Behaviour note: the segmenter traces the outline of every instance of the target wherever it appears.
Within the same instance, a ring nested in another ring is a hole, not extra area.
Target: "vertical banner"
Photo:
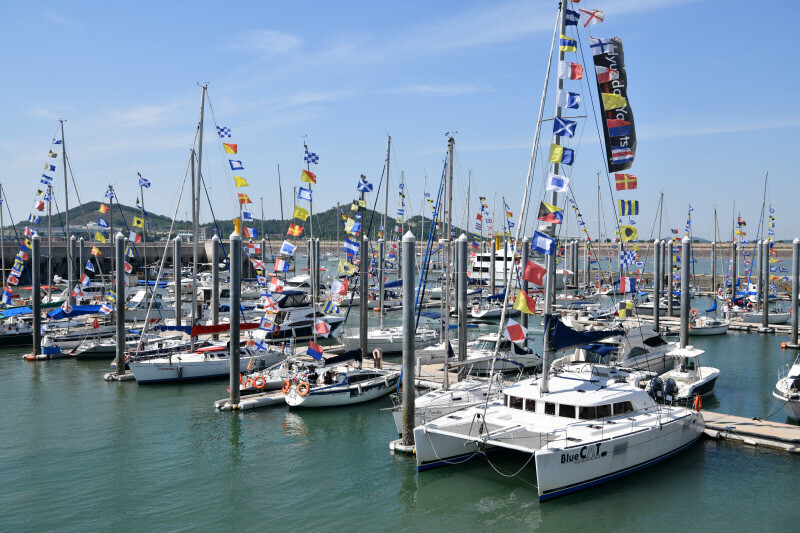
[[[634,119],[627,93],[627,76],[624,64],[624,54],[621,38],[615,37],[611,39],[591,39],[593,56],[600,104],[603,109],[602,113],[608,166],[609,172],[618,172],[632,167],[636,149],[636,137]]]

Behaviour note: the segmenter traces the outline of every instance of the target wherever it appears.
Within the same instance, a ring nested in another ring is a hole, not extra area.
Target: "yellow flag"
[[[137,217],[133,217],[132,227],[144,228],[144,220],[141,218]]]
[[[309,216],[309,212],[305,209],[300,206],[295,206],[293,214],[293,217],[297,218],[303,221],[307,220]]]
[[[248,183],[245,178],[238,176],[234,176],[235,186],[238,187],[243,187],[248,186]]]
[[[563,155],[563,147],[555,144],[551,144],[549,155],[549,162],[559,163],[562,161]]]
[[[355,274],[356,268],[353,264],[343,259],[340,259],[338,264],[337,271],[338,273],[346,275],[351,275]]]
[[[358,203],[359,206],[362,207],[366,207],[367,203],[366,200],[359,200]]]
[[[627,104],[627,100],[620,95],[613,93],[602,93],[602,97],[603,107],[606,110],[621,108],[625,107]]]
[[[95,236],[95,240],[100,242],[105,243],[106,241],[106,239],[102,233],[98,232],[96,232]]]
[[[622,225],[624,226],[620,226],[620,240],[623,242],[627,242],[639,239],[638,238],[638,232],[635,226],[628,226]]]

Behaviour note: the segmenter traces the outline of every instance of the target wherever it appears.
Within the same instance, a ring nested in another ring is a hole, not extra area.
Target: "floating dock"
[[[705,434],[711,438],[737,441],[754,446],[760,446],[787,451],[793,453],[800,453],[800,426],[723,414],[707,411],[703,411],[706,429]]]

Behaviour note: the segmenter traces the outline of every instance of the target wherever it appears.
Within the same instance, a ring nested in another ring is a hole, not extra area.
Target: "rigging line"
[[[435,203],[430,227],[426,245],[426,249],[422,264],[422,270],[419,279],[415,304],[420,299],[420,295],[425,293],[424,292],[430,270],[431,250],[433,239],[436,234],[436,224],[435,220],[439,217],[439,211],[441,203],[445,177],[448,161],[446,156],[444,162],[439,186],[437,192],[437,198]],[[416,312],[415,330],[419,325],[422,309],[422,305],[418,305]],[[441,323],[438,328],[440,332],[443,327],[443,321],[440,320]]]
[[[0,188],[0,190],[2,193],[3,202],[5,205],[10,218],[12,227],[17,243],[19,243],[21,239],[20,238],[17,231],[16,224],[14,221],[6,195],[5,188]],[[25,269],[25,271],[29,281],[33,282],[32,281],[29,271],[29,269]],[[52,284],[52,280],[48,280],[48,285]],[[0,228],[0,231],[4,231],[4,228]]]
[[[200,180],[203,186],[206,195],[216,232],[220,239],[220,242],[222,249],[224,261],[230,272],[230,264],[227,251],[225,250],[225,246],[223,237],[220,230],[217,220],[214,213],[207,187],[205,187],[205,182],[204,177],[202,173],[200,173]],[[197,235],[192,237],[197,238]]]
[[[223,174],[225,175],[228,188],[231,195],[232,203],[234,209],[234,213],[239,213],[240,205],[238,202],[238,196],[231,184],[232,180],[232,172],[225,165],[225,159],[227,159],[224,153],[224,149],[222,147],[222,141],[216,143],[218,152],[221,156],[221,159],[223,163]],[[218,125],[208,89],[206,89],[206,96],[211,114],[212,121],[215,127],[218,127]],[[217,139],[221,139],[218,134]]]
[[[153,293],[156,289],[163,273],[164,267],[170,244],[169,236],[172,235],[180,206],[183,193],[189,172],[189,162],[187,166],[181,186],[178,198],[176,202],[167,238],[164,244],[164,250],[155,282]],[[149,319],[155,299],[155,297],[151,297],[150,300],[141,334],[141,338],[145,338],[149,323]],[[134,357],[138,355],[140,348],[143,348],[143,343],[136,343],[136,350]],[[173,265],[173,267],[178,274],[178,280],[180,275],[180,265]],[[181,290],[180,282],[178,281],[175,288],[177,292]],[[145,287],[145,295],[147,295],[149,287]],[[180,313],[182,309],[176,309],[176,313]],[[196,239],[197,235],[192,237]]]
[[[65,157],[70,175],[78,202],[79,207],[83,221],[84,225],[88,224],[83,207],[83,203],[80,197],[80,194],[77,185],[75,181],[74,174],[73,170],[71,166],[71,157]],[[66,181],[66,175],[65,178]]]

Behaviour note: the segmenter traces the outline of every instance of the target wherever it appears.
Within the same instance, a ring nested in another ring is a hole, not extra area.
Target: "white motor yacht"
[[[678,348],[669,352],[677,361],[674,369],[660,375],[659,379],[663,382],[663,392],[666,401],[689,399],[695,396],[706,396],[712,394],[716,380],[720,374],[720,370],[713,367],[700,366],[699,357],[706,352],[689,345],[684,348]]]
[[[778,380],[772,394],[776,399],[782,403],[786,416],[796,421],[800,422],[800,354],[793,363],[784,365],[779,372]]]

